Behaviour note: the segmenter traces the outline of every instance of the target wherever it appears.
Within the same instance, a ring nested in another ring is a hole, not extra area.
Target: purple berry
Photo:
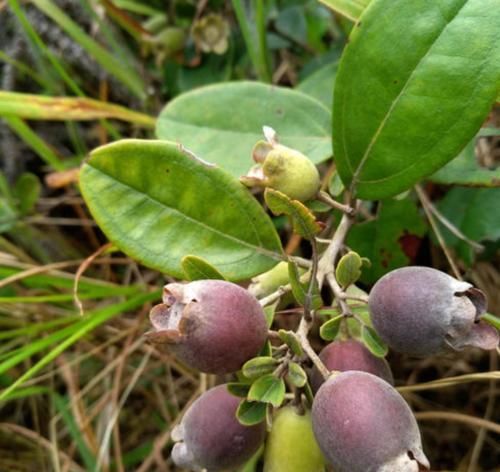
[[[321,450],[336,472],[418,472],[419,465],[429,468],[429,463],[422,449],[420,434],[416,421],[409,407],[397,391],[385,381],[369,373],[357,371],[350,371],[334,375],[321,386],[314,399],[312,413],[313,430]]]
[[[378,376],[392,385],[394,384],[393,376],[390,367],[386,360],[375,356],[360,342],[351,339],[344,341],[334,341],[323,348],[319,355],[320,358],[329,371],[364,371]],[[311,386],[313,391],[317,391],[325,380],[317,369],[313,368],[311,375]]]
[[[486,349],[495,349],[499,339],[497,330],[479,319],[486,309],[487,302],[483,293],[468,283],[459,281],[448,275],[435,269],[424,267],[407,267],[392,271],[380,279],[372,288],[369,298],[369,306],[374,327],[382,339],[396,351],[420,357],[436,354],[452,349],[459,350],[467,346],[474,346]]]
[[[158,343],[167,343],[176,356],[188,365],[203,372],[218,374],[235,372],[248,360],[256,356],[260,351],[267,338],[267,325],[263,311],[257,300],[244,289],[232,283],[218,280],[200,280],[186,284],[174,283],[164,286],[163,303],[154,307],[149,316],[154,329],[152,332],[147,333],[149,338]]]
[[[220,385],[209,390],[196,400],[186,412],[181,422],[172,433],[172,438],[176,443],[172,451],[172,459],[177,466],[198,471],[206,468],[210,472],[232,470],[246,462],[258,449],[263,442],[265,435],[265,422],[252,426],[244,426],[235,418],[240,399],[228,393],[226,385]]]

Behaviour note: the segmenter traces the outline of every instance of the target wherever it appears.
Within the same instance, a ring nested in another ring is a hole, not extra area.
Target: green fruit
[[[305,412],[303,415],[299,415],[294,407],[290,406],[286,406],[278,411],[274,417],[271,431],[268,436],[265,452],[264,468],[264,472],[324,472],[325,460],[314,437],[312,429],[311,415],[309,411]]]

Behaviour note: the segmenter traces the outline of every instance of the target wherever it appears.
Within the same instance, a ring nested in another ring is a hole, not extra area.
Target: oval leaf
[[[250,401],[257,401],[265,403],[269,403],[276,407],[280,406],[284,400],[286,390],[284,380],[273,375],[269,374],[261,377],[254,382],[251,387],[247,399]]]
[[[277,332],[280,338],[291,350],[294,354],[298,356],[302,356],[303,352],[301,344],[299,339],[293,331],[281,329]]]
[[[282,144],[302,152],[316,164],[332,156],[330,130],[331,115],[329,110],[313,98],[295,90],[252,82],[243,81],[202,87],[182,95],[168,103],[158,118],[156,131],[157,137],[183,143],[188,148],[208,161],[219,165],[236,177],[245,174],[252,165],[251,153],[256,142],[262,139],[262,127],[266,125],[276,129]]]
[[[271,373],[275,370],[279,362],[278,360],[268,356],[263,357],[259,357],[251,359],[243,365],[242,370],[244,376],[251,379],[260,377],[263,375]]]
[[[300,388],[304,387],[307,382],[307,375],[303,368],[299,364],[294,362],[290,362],[288,366],[287,378],[290,382],[292,384],[296,387]]]
[[[380,357],[385,357],[388,352],[388,348],[380,338],[373,328],[363,324],[361,331],[361,337],[363,342],[366,346],[375,356]]]
[[[488,114],[497,96],[500,70],[500,0],[451,0],[444,2],[425,0],[398,2],[391,0],[373,0],[362,14],[350,37],[350,41],[344,52],[336,78],[333,112],[334,152],[340,175],[345,183],[361,198],[378,199],[395,195],[409,188],[420,179],[431,174],[457,155],[472,138]]]
[[[336,316],[333,318],[325,322],[320,328],[320,337],[327,341],[333,341],[338,334],[342,320],[345,316],[341,314]]]
[[[209,279],[220,280],[224,280],[224,277],[211,265],[203,259],[199,257],[190,255],[182,258],[181,265],[183,270],[188,280],[192,281],[197,280],[205,280]]]
[[[361,275],[361,269],[363,262],[359,254],[353,251],[350,251],[341,258],[338,263],[336,269],[336,277],[339,284],[344,288],[345,288],[357,281]]]
[[[244,425],[249,426],[255,425],[260,423],[266,419],[267,405],[266,403],[256,402],[251,401],[243,400],[240,404],[236,412],[236,416],[239,422]]]
[[[173,143],[156,141],[124,140],[96,149],[83,166],[80,175],[81,191],[92,214],[108,238],[119,248],[145,265],[179,278],[185,277],[180,261],[189,254],[205,259],[229,280],[245,279],[270,269],[281,257],[281,244],[273,224],[260,205],[238,181],[220,169],[207,166]]]

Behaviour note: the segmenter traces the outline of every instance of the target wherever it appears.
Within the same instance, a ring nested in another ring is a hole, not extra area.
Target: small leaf
[[[221,273],[202,258],[195,256],[189,255],[184,257],[181,261],[181,265],[184,272],[188,280],[192,281],[199,280],[215,279],[216,280],[225,280]]]
[[[276,215],[285,214],[292,218],[294,232],[307,239],[311,239],[323,229],[317,222],[313,214],[304,204],[297,200],[290,199],[288,196],[281,192],[267,187],[264,195],[266,203],[271,211]]]
[[[279,303],[278,299],[276,302],[263,308],[263,309],[267,324],[267,327],[269,328],[271,327],[273,322],[276,309]]]
[[[307,375],[303,368],[299,364],[295,362],[290,362],[288,365],[288,371],[286,377],[290,382],[292,384],[296,387],[301,388],[305,386],[307,382]]]
[[[247,399],[250,401],[257,401],[265,403],[269,403],[276,407],[280,406],[284,400],[286,390],[284,380],[273,375],[269,374],[261,377],[254,382],[251,387]]]
[[[41,185],[39,180],[34,174],[28,173],[23,173],[18,179],[13,189],[13,193],[18,202],[18,208],[21,215],[26,215],[32,211],[40,195],[41,189]]]
[[[294,354],[298,356],[302,356],[303,352],[300,342],[297,336],[293,331],[288,331],[281,328],[278,332],[280,339],[291,349]]]
[[[304,305],[305,300],[308,292],[309,282],[303,282],[301,281],[298,269],[296,265],[293,261],[290,261],[288,265],[290,282],[292,289],[292,293],[297,301],[300,305]],[[312,308],[317,309],[324,305],[320,294],[318,285],[315,280],[312,293]]]
[[[256,357],[248,361],[243,365],[242,370],[244,376],[251,379],[260,377],[266,374],[272,373],[276,368],[280,364],[278,360],[271,357]]]
[[[361,337],[365,345],[371,352],[373,354],[378,357],[386,357],[388,350],[388,348],[380,338],[373,328],[363,324],[361,331]]]
[[[236,412],[236,417],[240,423],[246,426],[250,426],[258,424],[262,422],[266,419],[267,405],[268,404],[259,402],[243,400],[240,404]]]
[[[342,257],[339,261],[336,268],[336,277],[338,282],[344,289],[358,280],[361,275],[361,269],[363,262],[361,258],[355,251],[350,251]]]
[[[320,328],[320,337],[327,341],[333,341],[338,334],[344,315],[341,314],[334,317],[324,323]]]
[[[239,397],[246,398],[250,389],[250,384],[243,383],[239,382],[231,382],[226,384],[227,386],[228,391],[233,395]]]
[[[321,162],[332,156],[330,132],[331,114],[329,109],[313,98],[296,90],[255,82],[239,81],[201,87],[179,96],[167,104],[158,117],[156,132],[158,138],[182,143],[188,148],[208,161],[217,164],[237,178],[246,173],[251,166],[251,152],[255,143],[262,138],[261,131],[263,125],[268,125],[278,132],[281,144],[297,150],[308,156],[314,164]]]
[[[261,350],[259,354],[259,356],[264,357],[272,357],[272,346],[269,340],[267,340]]]

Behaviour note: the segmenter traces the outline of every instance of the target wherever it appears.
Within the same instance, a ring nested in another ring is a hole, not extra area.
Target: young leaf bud
[[[248,360],[256,356],[267,339],[267,325],[263,311],[257,300],[244,289],[235,284],[219,280],[199,280],[186,284],[174,283],[164,286],[163,303],[152,308],[150,319],[154,330],[146,334],[153,341],[159,343],[167,343],[175,355],[188,365],[203,372],[218,374],[235,372]]]
[[[419,465],[429,468],[429,463],[422,449],[420,435],[416,421],[409,407],[397,391],[385,381],[369,373],[357,371],[350,371],[334,375],[320,387],[314,399],[312,413],[313,432],[323,453],[332,464],[335,472],[418,472]]]
[[[393,376],[389,365],[385,359],[374,356],[362,343],[352,339],[344,341],[335,341],[329,344],[320,352],[319,357],[329,371],[364,371],[372,374],[378,376],[392,385],[394,384]],[[324,382],[323,377],[318,370],[314,367],[311,373],[311,386],[313,391],[317,391]]]
[[[279,409],[273,419],[272,428],[267,440],[265,452],[264,467],[264,472],[324,472],[325,461],[314,436],[312,430],[311,415],[309,410],[302,415],[298,414],[295,407],[287,406]]]
[[[320,179],[318,171],[315,165],[304,155],[298,151],[276,143],[272,144],[262,141],[254,146],[253,156],[257,164],[250,170],[248,174],[240,179],[247,186],[254,186],[269,187],[279,191],[285,194],[292,199],[303,201],[311,200],[318,192],[320,185]]]
[[[450,349],[459,350],[467,346],[473,346],[485,349],[494,349],[498,345],[499,337],[496,329],[479,319],[486,309],[487,302],[483,293],[466,282],[459,281],[448,275],[435,269],[424,267],[406,267],[389,272],[375,284],[369,295],[369,306],[374,327],[384,342],[396,351],[420,357],[437,354]]]
[[[265,422],[252,426],[245,426],[239,423],[236,417],[236,411],[241,399],[230,394],[226,385],[220,385],[209,390],[196,400],[187,411],[179,424],[172,433],[172,440],[177,441],[172,450],[172,459],[177,466],[191,470],[198,471],[206,469],[210,472],[231,471],[246,462],[258,449],[264,440],[265,432]]]

